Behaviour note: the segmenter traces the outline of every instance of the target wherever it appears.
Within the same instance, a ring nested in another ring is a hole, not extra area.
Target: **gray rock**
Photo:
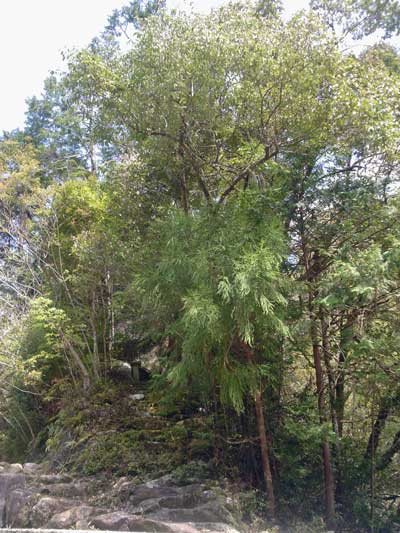
[[[112,367],[110,373],[110,377],[114,380],[120,382],[124,382],[131,383],[133,382],[132,377],[132,370],[131,365],[127,362],[123,362],[118,360],[112,361]]]
[[[124,476],[122,477],[120,477],[113,485],[113,489],[117,491],[118,491],[121,485],[127,482],[130,482],[128,477]]]
[[[127,531],[163,533],[172,533],[175,531],[168,525],[161,522],[147,519],[123,512],[119,511],[115,512],[104,514],[91,519],[90,522],[90,526],[102,530]]]
[[[196,526],[201,532],[214,533],[238,533],[240,532],[236,529],[224,523],[197,523]]]
[[[154,487],[152,488],[144,485],[140,485],[131,488],[130,493],[129,500],[132,505],[137,505],[146,500],[152,500],[161,498],[165,497],[169,497],[178,495],[178,490],[174,488],[170,487]]]
[[[125,496],[131,494],[135,489],[138,485],[133,481],[129,481],[127,478],[123,477],[125,478],[120,478],[113,488],[115,492],[119,495],[123,495]]]
[[[48,484],[65,483],[70,483],[74,480],[71,476],[63,474],[43,474],[38,477],[38,482],[39,482],[46,485]]]
[[[211,502],[190,508],[164,508],[153,514],[149,514],[149,518],[162,521],[182,523],[182,522],[213,523],[218,523],[222,522],[230,524],[235,522],[232,516],[228,510],[216,502]]]
[[[80,505],[82,506],[77,506],[57,514],[53,515],[49,522],[47,523],[46,527],[51,528],[62,529],[66,529],[76,525],[77,522],[87,522],[87,519],[93,516],[98,510],[92,507],[85,505]]]
[[[160,356],[163,350],[166,346],[155,345],[151,350],[140,356],[141,366],[152,373],[158,373],[162,371],[160,360]]]
[[[36,463],[25,463],[23,466],[23,470],[24,474],[31,475],[35,475],[41,472],[42,468],[42,466]]]
[[[197,528],[195,524],[185,523],[169,523],[168,525],[173,529],[174,533],[199,533],[202,531],[201,530]]]
[[[239,533],[239,531],[226,524],[222,523],[169,523],[168,525],[173,528],[174,533]]]
[[[145,397],[145,395],[141,393],[137,393],[139,394],[135,394],[129,395],[129,399],[133,400],[134,401],[139,401],[144,399]]]
[[[19,473],[1,473],[0,476],[0,524],[2,528],[5,524],[3,523],[5,514],[6,499],[11,490],[17,488],[23,488],[25,485],[25,476]]]
[[[52,497],[41,497],[36,504],[32,509],[31,515],[32,527],[42,527],[46,525],[53,515],[64,512],[74,506],[74,502],[70,500]]]
[[[14,489],[9,492],[6,499],[4,517],[4,525],[8,527],[29,527],[29,518],[31,507],[35,504],[37,499],[39,496],[33,489]]]
[[[67,483],[56,483],[45,486],[41,489],[41,492],[53,496],[59,496],[69,498],[79,497],[82,498],[86,496],[88,492],[89,488],[89,483],[85,482],[81,482],[77,482]]]
[[[23,472],[23,468],[21,464],[17,463],[11,464],[3,462],[0,465],[1,469],[1,473],[14,474],[22,474]]]
[[[129,510],[132,514],[136,514],[143,515],[151,513],[155,513],[161,510],[162,509],[160,505],[160,500],[156,498],[152,499],[149,499],[145,500],[135,507],[131,508],[129,508]]]
[[[149,481],[144,484],[144,486],[151,488],[155,488],[168,486],[175,485],[172,474],[167,474],[163,476],[154,480]]]

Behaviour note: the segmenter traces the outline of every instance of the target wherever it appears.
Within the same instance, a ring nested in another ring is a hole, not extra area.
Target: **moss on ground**
[[[136,392],[133,386],[116,386],[112,384],[105,384],[94,392],[90,397],[77,399],[63,407],[50,426],[47,444],[47,453],[54,466],[86,475],[110,474],[118,476],[126,475],[137,476],[144,479],[153,476],[160,476],[174,471],[189,460],[209,460],[213,454],[213,435],[207,418],[199,416],[179,420],[160,414],[150,393],[146,393],[145,400],[132,400],[131,395]]]

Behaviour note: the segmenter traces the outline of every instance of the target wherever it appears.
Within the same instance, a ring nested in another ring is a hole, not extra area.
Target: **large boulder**
[[[39,528],[44,527],[50,520],[55,514],[61,513],[67,510],[76,505],[76,502],[66,499],[51,497],[42,497],[36,504],[32,509],[31,516],[32,527]]]
[[[47,494],[51,496],[58,496],[66,498],[73,498],[77,497],[82,498],[86,496],[89,490],[89,483],[85,482],[77,481],[78,482],[64,483],[57,483],[46,485],[41,488],[41,494]]]
[[[39,474],[42,470],[42,466],[40,464],[34,463],[27,463],[23,464],[23,473],[30,476],[34,476]]]
[[[74,480],[71,476],[64,474],[43,474],[38,477],[38,482],[39,482],[45,485],[52,484],[66,483],[70,483]]]
[[[147,519],[120,511],[103,514],[90,520],[90,526],[101,530],[142,532],[163,533],[173,533],[174,531],[170,526],[158,521]]]
[[[78,523],[87,523],[88,519],[94,515],[94,514],[99,511],[95,508],[87,505],[80,505],[67,510],[60,513],[55,514],[46,525],[47,528],[66,529],[70,528]]]
[[[118,383],[133,383],[132,374],[132,370],[131,365],[127,362],[120,361],[118,360],[114,360],[111,367],[110,376],[112,380]]]
[[[11,464],[3,462],[1,462],[0,465],[0,474],[22,474],[23,472],[23,467],[21,464],[17,463]]]
[[[4,526],[13,528],[20,527],[30,527],[30,512],[32,507],[40,496],[32,489],[19,489],[10,490],[6,498],[4,513]]]
[[[178,491],[173,487],[148,487],[144,485],[140,485],[135,487],[130,487],[129,494],[129,502],[134,505],[140,504],[142,502],[146,500],[152,500],[167,497],[178,496]]]
[[[4,521],[5,511],[6,499],[8,495],[13,489],[18,488],[23,488],[25,485],[25,476],[20,473],[1,473],[0,476],[0,526],[4,527]],[[13,464],[8,466],[14,466]]]
[[[174,533],[239,533],[239,531],[226,524],[222,523],[169,523],[168,525],[173,529]]]
[[[222,505],[217,502],[210,502],[189,508],[163,508],[155,513],[149,514],[149,518],[161,521],[183,523],[181,522],[214,523],[218,523],[223,522],[229,524],[234,524],[235,520],[231,513]]]

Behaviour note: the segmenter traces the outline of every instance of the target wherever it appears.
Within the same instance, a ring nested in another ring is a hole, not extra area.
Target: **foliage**
[[[398,524],[400,435],[399,304],[399,133],[400,59],[396,48],[382,41],[356,53],[359,48],[343,49],[349,39],[378,34],[387,37],[398,34],[399,7],[397,2],[313,0],[310,8],[285,21],[280,0],[228,3],[206,15],[169,11],[161,1],[134,1],[111,14],[107,28],[84,49],[65,54],[65,71],[47,77],[42,95],[29,100],[25,130],[2,134],[0,141],[0,354],[1,452],[16,460],[45,449],[54,462],[90,474],[108,473],[141,475],[177,471],[177,476],[201,475],[202,465],[181,466],[187,459],[213,461],[220,475],[228,473],[262,492],[267,487],[268,501],[250,500],[249,508],[271,514],[271,495],[274,491],[288,529],[320,528],[324,493],[328,528],[394,530]],[[135,416],[127,398],[129,388],[109,382],[115,359],[150,358],[157,359],[150,389],[158,418]]]
[[[287,332],[279,314],[286,301],[278,288],[282,284],[279,268],[284,248],[280,227],[266,199],[250,192],[212,212],[200,212],[190,216],[175,211],[155,229],[156,233],[150,243],[157,242],[156,251],[152,245],[146,258],[146,268],[138,277],[137,283],[146,304],[152,308],[154,319],[163,323],[165,334],[177,339],[176,352],[178,360],[168,374],[174,387],[183,388],[196,376],[209,375],[219,387],[222,401],[233,406],[238,411],[243,411],[243,399],[246,393],[253,391],[263,373],[268,373],[267,348],[260,348],[269,344],[271,348]],[[247,360],[245,351],[238,345],[240,341],[259,350],[261,359],[258,368]]]

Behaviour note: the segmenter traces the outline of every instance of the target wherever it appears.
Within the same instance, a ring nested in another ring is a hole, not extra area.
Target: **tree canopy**
[[[48,425],[58,406],[53,398],[71,387],[86,395],[111,376],[113,365],[132,346],[138,360],[152,347],[160,360],[152,381],[157,399],[202,406],[214,419],[213,431],[225,442],[251,442],[252,470],[264,472],[256,487],[266,491],[267,516],[278,519],[304,502],[304,515],[323,514],[329,530],[346,524],[360,531],[394,531],[399,522],[398,470],[400,397],[399,367],[400,277],[399,145],[400,57],[395,47],[382,41],[356,53],[344,45],[349,35],[355,40],[378,31],[384,38],[399,34],[399,2],[312,1],[309,9],[284,20],[280,1],[228,3],[206,15],[168,10],[164,2],[135,0],[111,15],[108,26],[87,48],[67,55],[65,72],[48,76],[41,96],[29,99],[25,130],[3,134],[0,143],[0,342],[1,376],[7,391],[1,401],[9,427],[4,447],[16,455],[33,443],[40,425]],[[248,448],[238,445],[233,456],[244,463]],[[232,459],[225,443],[217,453]],[[255,484],[245,468],[238,475]],[[27,401],[20,390],[38,395]]]

